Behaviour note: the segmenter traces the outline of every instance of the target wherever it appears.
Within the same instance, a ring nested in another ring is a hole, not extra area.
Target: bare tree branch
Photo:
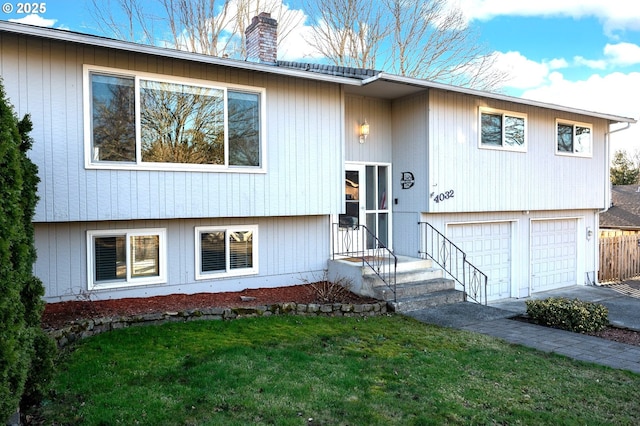
[[[384,0],[377,2],[366,0],[325,0],[321,3],[310,0],[304,4],[311,16],[315,17],[314,33],[309,43],[324,56],[336,65],[380,69],[401,75],[427,79],[441,82],[490,90],[496,89],[504,79],[504,75],[492,69],[496,58],[482,50],[477,32],[466,24],[462,11],[451,8],[446,0]]]
[[[208,54],[215,56],[224,56],[244,59],[246,55],[244,31],[254,17],[263,12],[270,12],[274,18],[278,20],[279,44],[283,43],[295,28],[302,24],[303,14],[294,12],[277,0],[91,0],[91,14],[101,32],[119,39],[154,45],[169,46],[177,49]],[[153,15],[146,10],[156,10],[158,15]]]

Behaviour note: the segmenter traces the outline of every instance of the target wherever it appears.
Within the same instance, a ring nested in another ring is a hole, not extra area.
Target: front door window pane
[[[370,230],[372,234],[376,235],[376,213],[366,213],[366,227]],[[367,233],[366,235],[367,239],[366,244],[368,249],[372,249],[376,248],[376,242],[371,234]]]
[[[385,247],[389,247],[388,240],[388,213],[379,213],[378,218],[378,237],[380,241]]]
[[[92,161],[131,162],[136,162],[135,117],[135,87],[133,78],[92,74],[91,81]]]
[[[160,272],[159,259],[160,255],[159,240],[159,236],[155,235],[150,236],[133,236],[130,238],[131,278],[142,277],[150,277],[159,276]]]
[[[147,162],[225,165],[224,146],[224,90],[162,82],[141,80],[140,102],[141,106],[141,139],[142,161]]]
[[[340,226],[347,227],[354,227],[359,225],[360,199],[360,192],[359,171],[346,171],[345,176],[345,214],[341,214],[339,219],[340,223]]]
[[[378,210],[387,210],[387,184],[388,180],[387,173],[388,168],[385,166],[378,166],[378,186],[377,184],[378,191],[377,197],[378,203]]]
[[[375,166],[366,166],[366,210],[374,210],[376,205],[376,176],[375,174],[376,170]]]

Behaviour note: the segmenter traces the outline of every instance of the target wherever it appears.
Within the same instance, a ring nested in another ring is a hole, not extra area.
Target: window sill
[[[191,165],[187,166],[178,164],[147,164],[143,165],[135,164],[123,164],[107,163],[103,164],[89,163],[84,165],[86,170],[108,170],[137,171],[182,172],[217,173],[235,173],[262,174],[266,173],[265,167],[247,167],[239,166],[235,167],[204,165]]]

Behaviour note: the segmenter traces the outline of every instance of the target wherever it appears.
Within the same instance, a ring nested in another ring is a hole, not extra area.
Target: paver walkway
[[[496,337],[512,343],[534,348],[549,353],[556,353],[579,360],[603,365],[614,368],[627,370],[640,374],[640,346],[624,344],[592,336],[530,324],[508,318],[526,312],[525,299],[508,299],[485,306],[468,302],[442,306],[411,312],[406,314],[423,322],[480,333]],[[610,288],[586,286],[576,286],[571,288],[537,294],[534,298],[544,298],[552,296],[574,298],[601,303],[608,307],[611,324],[640,330],[640,299],[616,291]]]

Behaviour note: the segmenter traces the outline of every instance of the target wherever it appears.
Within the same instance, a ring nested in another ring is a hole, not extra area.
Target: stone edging
[[[388,311],[386,302],[382,301],[368,304],[353,304],[345,303],[323,304],[304,304],[292,302],[275,304],[266,306],[227,308],[206,308],[172,312],[154,313],[120,317],[109,317],[76,321],[67,326],[60,329],[45,330],[56,341],[58,348],[62,348],[76,341],[108,331],[136,326],[155,325],[171,322],[183,322],[199,320],[229,320],[252,317],[263,317],[277,315],[321,316],[334,317],[338,316],[353,317],[374,316],[384,314]]]

